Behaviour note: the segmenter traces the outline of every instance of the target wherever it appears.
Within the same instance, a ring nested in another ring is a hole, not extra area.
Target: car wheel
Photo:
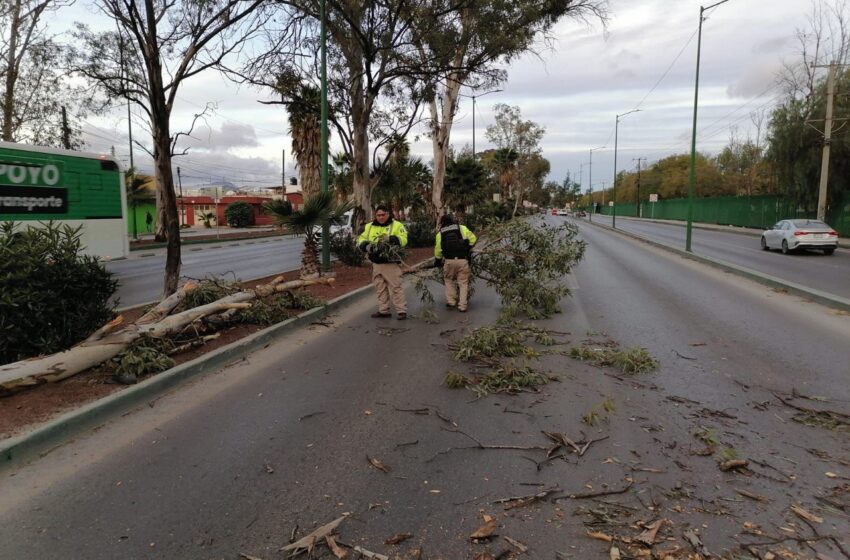
[[[825,255],[833,255],[834,251],[835,253],[835,248],[828,248],[823,250]]]
[[[760,241],[762,250],[767,251],[769,250],[766,240],[764,236],[762,236]]]
[[[783,239],[782,242],[781,247],[782,253],[786,255],[790,253],[790,250],[788,246],[787,242],[788,241]]]

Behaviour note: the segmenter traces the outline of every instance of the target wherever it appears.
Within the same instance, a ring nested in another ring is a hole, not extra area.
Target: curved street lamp
[[[625,113],[616,115],[615,132],[614,166],[613,190],[612,203],[613,203],[612,210],[612,227],[616,230],[616,198],[617,176],[617,162],[618,140],[618,126],[621,118],[633,113],[640,112],[640,109],[634,109]]]

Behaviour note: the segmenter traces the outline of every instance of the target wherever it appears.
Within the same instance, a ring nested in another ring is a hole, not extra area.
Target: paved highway
[[[182,277],[202,278],[212,275],[243,279],[262,277],[296,269],[300,266],[301,252],[303,248],[303,238],[290,236],[194,245],[187,245],[182,248]],[[120,283],[117,296],[122,307],[137,305],[157,300],[161,295],[165,262],[165,249],[134,252],[131,258],[106,263],[107,269],[114,273]]]
[[[850,299],[850,251],[840,250],[829,257],[818,251],[806,251],[785,256],[780,251],[761,251],[758,237],[737,233],[693,228],[692,233],[692,249],[697,254],[708,256],[745,267],[808,287]],[[684,249],[686,232],[683,226],[617,217],[617,228],[643,236],[654,241]],[[610,226],[613,222],[610,216],[594,215],[591,220]]]
[[[850,477],[850,445],[844,434],[791,421],[796,412],[775,396],[797,392],[820,397],[798,401],[802,406],[850,410],[847,365],[850,361],[850,317],[597,228],[581,226],[589,248],[584,261],[567,281],[574,291],[561,314],[541,324],[567,333],[573,346],[590,337],[646,347],[662,364],[657,372],[632,379],[551,352],[534,365],[561,378],[540,392],[478,399],[470,392],[441,386],[446,370],[466,369],[452,360],[444,344],[475,326],[495,321],[498,304],[492,291],[479,287],[468,315],[446,312],[437,298],[440,323],[369,319],[374,303],[367,299],[335,316],[333,327],[317,326],[281,340],[237,364],[146,405],[14,472],[0,474],[0,559],[21,560],[145,558],[231,559],[242,553],[263,559],[280,558],[279,547],[344,513],[355,514],[340,527],[340,540],[394,557],[422,546],[421,558],[472,558],[487,550],[495,556],[508,546],[502,539],[475,544],[468,537],[483,523],[481,513],[494,514],[502,534],[527,544],[531,558],[609,558],[609,544],[587,537],[587,530],[634,537],[637,523],[663,517],[672,521],[659,533],[689,551],[682,532],[693,529],[716,558],[741,554],[739,542],[770,541],[779,526],[783,546],[806,558],[815,553],[786,538],[813,535],[789,509],[793,503],[827,520],[816,528],[850,546],[848,519],[815,499],[841,486],[824,472]],[[601,438],[582,457],[545,461],[545,450],[480,449],[472,438],[486,445],[545,446],[541,430],[565,432],[573,438]],[[555,486],[569,494],[611,491],[605,498],[546,500],[507,511],[498,499],[532,494]],[[716,465],[721,453],[751,460],[746,471],[724,473]],[[580,419],[608,398],[615,409],[592,427]],[[842,556],[828,539],[818,538],[809,544],[826,557]],[[384,545],[385,539],[407,531],[414,537],[402,546]],[[743,523],[765,530],[765,538],[744,534]],[[368,465],[367,454],[390,467],[386,474]],[[694,433],[717,440],[715,454]],[[764,502],[743,498],[738,490],[765,497]],[[410,292],[412,314],[420,307]]]

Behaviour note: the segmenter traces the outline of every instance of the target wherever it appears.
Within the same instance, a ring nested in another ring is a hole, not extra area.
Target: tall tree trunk
[[[368,131],[369,121],[369,113],[362,92],[358,91],[358,95],[352,95],[353,152],[352,165],[354,214],[353,219],[353,230],[356,234],[371,217],[371,194],[373,183],[370,177],[370,157]],[[360,82],[359,78],[355,82]]]
[[[160,177],[157,175],[155,182],[155,210],[156,220],[154,224],[154,239],[158,242],[165,242],[167,238],[165,226],[166,222],[165,211],[165,204],[162,195],[162,189],[160,185],[161,181]]]
[[[154,7],[154,0],[145,0],[146,17],[147,21],[146,52],[148,63],[149,100],[153,133],[154,157],[157,180],[157,194],[162,204],[161,222],[166,234],[167,248],[163,293],[166,298],[177,290],[181,264],[181,245],[177,202],[171,165],[171,147],[170,120],[171,108],[165,96],[160,50],[157,38],[157,24]]]
[[[321,189],[321,121],[314,116],[301,121],[302,124],[297,127],[292,126],[292,147],[296,158],[300,173],[302,192],[306,199],[318,194]]]
[[[9,44],[7,56],[7,66],[3,104],[3,121],[2,140],[10,142],[14,142],[14,125],[13,121],[14,115],[14,95],[15,87],[18,75],[17,52],[18,37],[20,24],[21,0],[15,0],[12,16]]]
[[[434,165],[431,197],[437,223],[445,211],[443,196],[448,154],[452,126],[457,107],[457,102],[461,86],[461,77],[457,71],[452,71],[447,78],[441,107],[438,107],[436,96],[430,100],[432,139]],[[454,68],[460,67],[466,52],[465,48],[461,48],[456,54],[452,64]]]
[[[161,196],[164,222],[163,226],[166,234],[167,248],[165,274],[163,292],[165,298],[177,290],[180,275],[181,261],[181,244],[177,202],[172,171],[170,150],[171,142],[168,113],[161,115],[154,114],[154,144],[155,148],[154,152],[157,175],[160,179],[158,186]]]

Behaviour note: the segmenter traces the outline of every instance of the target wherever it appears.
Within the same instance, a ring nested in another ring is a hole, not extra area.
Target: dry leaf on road
[[[476,530],[471,536],[470,534],[470,539],[476,540],[483,539],[488,539],[496,536],[496,532],[498,529],[498,524],[496,520],[492,520],[487,522]]]
[[[375,468],[384,472],[389,474],[390,468],[379,460],[379,459],[371,457],[367,455],[367,459],[371,465]]]
[[[399,533],[385,540],[385,544],[390,545],[396,545],[401,543],[413,537],[413,533]]]

